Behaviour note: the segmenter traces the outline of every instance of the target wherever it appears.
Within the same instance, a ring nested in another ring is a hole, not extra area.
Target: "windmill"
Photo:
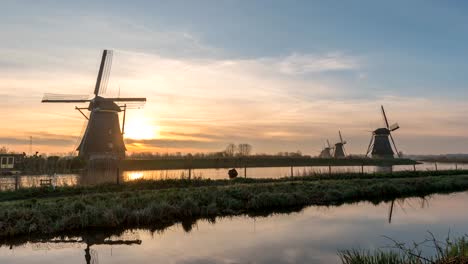
[[[83,95],[73,95],[45,94],[41,103],[89,103],[88,107],[75,107],[88,121],[86,129],[78,147],[79,155],[88,158],[92,156],[105,157],[124,158],[126,149],[123,138],[125,123],[126,110],[129,108],[138,108],[144,105],[146,98],[131,98],[109,97],[102,97],[106,91],[109,78],[112,61],[112,51],[108,50],[104,50],[103,52],[93,96]],[[120,126],[119,113],[123,111],[122,129]],[[90,111],[89,117],[85,115],[82,110],[86,110]]]
[[[116,245],[123,246],[128,246],[141,245],[142,241],[139,237],[138,233],[129,232],[125,232],[119,235],[111,235],[99,232],[84,232],[79,237],[67,236],[63,236],[50,239],[46,238],[47,239],[30,239],[28,242],[35,246],[38,249],[58,248],[56,249],[72,247],[76,245],[85,244],[86,246],[84,250],[85,254],[85,262],[88,264],[95,264],[99,263],[98,256],[98,252],[91,247],[94,246],[105,246],[103,245],[112,246]]]
[[[330,158],[334,157],[332,155],[332,149],[333,149],[330,144],[328,138],[327,140],[327,144],[324,148],[319,155],[319,158]]]
[[[334,157],[336,159],[342,158],[346,158],[346,154],[345,151],[344,146],[347,142],[343,140],[341,133],[341,131],[339,131],[339,136],[340,140],[339,142],[335,144]]]
[[[385,127],[377,129],[372,132],[372,136],[367,151],[366,155],[370,155],[374,158],[393,158],[396,151],[399,158],[399,154],[400,155],[398,151],[394,140],[391,133],[399,128],[398,122],[390,126],[383,106],[381,106],[381,109]],[[395,150],[394,152],[392,148],[392,144]],[[390,139],[392,143],[390,143]]]

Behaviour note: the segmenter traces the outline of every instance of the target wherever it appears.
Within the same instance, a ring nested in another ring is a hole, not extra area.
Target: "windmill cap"
[[[379,135],[388,135],[390,134],[390,130],[386,128],[379,128],[375,130],[374,129],[373,133]]]

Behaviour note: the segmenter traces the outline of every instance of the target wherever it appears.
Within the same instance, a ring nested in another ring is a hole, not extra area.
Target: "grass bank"
[[[216,181],[200,180],[195,187],[193,181],[165,181],[166,187],[159,182],[144,182],[118,186],[97,186],[87,190],[83,187],[70,189],[69,195],[46,196],[41,199],[33,198],[11,199],[0,202],[0,238],[32,234],[47,234],[92,228],[146,227],[177,222],[186,219],[203,218],[290,209],[310,205],[337,205],[342,203],[366,200],[376,202],[402,197],[423,196],[435,193],[448,193],[468,189],[468,175],[446,175],[417,177],[413,175],[412,177],[389,177],[313,180],[306,177],[299,179],[264,180],[242,179],[238,181]],[[72,190],[81,190],[81,193],[73,193]]]
[[[305,171],[301,176],[278,178],[238,178],[231,180],[227,179],[221,180],[216,180],[196,178],[190,179],[138,180],[124,183],[119,185],[115,184],[102,184],[94,186],[66,186],[54,188],[27,188],[16,190],[0,191],[0,202],[29,199],[33,198],[38,199],[58,197],[63,197],[75,195],[89,195],[95,193],[122,192],[127,191],[159,190],[174,188],[189,188],[223,186],[229,186],[241,184],[257,184],[289,182],[308,182],[334,180],[373,179],[415,178],[426,177],[432,176],[432,177],[468,175],[468,170],[445,170],[443,171],[405,171],[389,173],[352,173],[348,172],[344,173],[323,174],[319,173]]]
[[[345,250],[338,253],[343,264],[456,264],[464,264],[468,263],[468,244],[467,237],[464,237],[456,239],[450,239],[448,238],[443,241],[436,240],[431,234],[431,238],[418,243],[413,242],[410,246],[394,241],[395,244],[392,250],[377,250],[373,252],[353,249],[354,250]],[[434,253],[428,257],[422,253],[427,250],[431,248]]]

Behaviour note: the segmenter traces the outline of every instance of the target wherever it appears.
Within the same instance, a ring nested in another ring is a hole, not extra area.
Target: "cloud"
[[[78,138],[72,136],[66,135],[51,134],[46,132],[34,132],[29,134],[29,136],[26,135],[22,136],[15,135],[7,136],[0,137],[0,144],[5,145],[30,145],[30,135],[33,139],[33,146],[59,146],[57,147],[69,146],[75,144]]]
[[[282,73],[289,74],[301,74],[316,73],[334,71],[345,71],[358,70],[360,67],[357,58],[350,56],[343,55],[341,52],[330,53],[321,55],[313,54],[308,54],[294,53],[288,56],[277,63],[279,69]]]
[[[436,152],[439,147],[428,149],[422,141],[423,137],[437,140],[442,137],[457,138],[463,137],[468,125],[464,115],[468,110],[464,103],[451,100],[407,97],[390,95],[356,98],[346,96],[357,91],[353,88],[308,78],[296,78],[288,73],[282,73],[278,66],[289,57],[248,59],[216,59],[176,58],[147,53],[117,50],[114,55],[114,65],[109,84],[108,95],[115,96],[120,88],[120,96],[146,96],[148,100],[145,109],[128,111],[127,121],[139,118],[151,123],[149,127],[158,127],[159,135],[156,139],[145,141],[127,140],[132,151],[144,150],[199,151],[218,151],[230,142],[252,144],[256,152],[294,151],[299,149],[306,153],[313,153],[321,147],[327,138],[333,142],[337,137],[337,131],[341,130],[348,141],[349,153],[361,153],[367,144],[370,136],[369,131],[381,126],[380,103],[386,106],[390,122],[400,122],[401,129],[395,132],[397,142],[405,152]],[[73,135],[76,139],[82,130],[83,118],[73,109],[74,105],[40,104],[41,91],[59,92],[72,81],[71,93],[80,93],[87,90],[92,91],[96,69],[71,72],[62,69],[64,74],[51,76],[33,72],[27,79],[14,79],[2,78],[0,85],[9,103],[0,107],[6,110],[16,108],[5,119],[11,126],[2,134],[13,131],[47,131],[52,134],[57,134],[58,141],[50,141],[52,147],[63,144],[63,148],[69,150],[72,140],[64,141],[60,135]],[[468,145],[463,139],[460,144],[444,140],[452,149],[460,151]],[[18,90],[23,89],[25,96],[18,96]],[[44,144],[52,138],[42,136]],[[18,87],[11,91],[12,95],[8,94],[9,87]],[[70,60],[80,61],[77,57]],[[99,56],[93,56],[96,62]],[[420,135],[420,140],[413,139]]]
[[[45,131],[51,135],[37,134],[37,144],[48,150],[69,149],[81,132],[84,119],[74,109],[74,105],[40,104],[43,92],[79,94],[92,93],[102,47],[115,47],[114,60],[107,95],[144,96],[149,100],[144,110],[129,110],[128,121],[142,116],[160,130],[158,139],[146,141],[127,140],[133,147],[164,148],[204,151],[218,150],[229,142],[253,144],[256,152],[294,151],[301,148],[306,154],[320,148],[327,137],[334,141],[340,128],[347,139],[350,152],[360,152],[368,143],[369,131],[381,125],[379,106],[383,103],[387,108],[391,122],[398,121],[402,129],[396,132],[397,143],[401,142],[404,152],[439,152],[441,143],[428,148],[424,138],[446,143],[446,150],[452,149],[458,151],[468,148],[468,144],[464,139],[468,124],[465,114],[468,110],[465,103],[454,100],[404,96],[379,92],[379,87],[365,91],[353,82],[359,80],[364,83],[372,77],[365,71],[369,67],[364,56],[338,51],[315,53],[296,51],[282,56],[239,58],[226,56],[223,51],[206,44],[199,36],[183,30],[168,30],[154,26],[150,28],[141,21],[95,14],[64,13],[56,17],[35,16],[0,25],[5,40],[0,48],[0,89],[4,101],[0,106],[0,111],[7,113],[2,120],[9,126],[0,133],[3,144],[27,145],[28,135]],[[442,137],[453,139],[443,142]],[[28,27],[33,22],[37,27]],[[36,39],[32,46],[31,39]]]

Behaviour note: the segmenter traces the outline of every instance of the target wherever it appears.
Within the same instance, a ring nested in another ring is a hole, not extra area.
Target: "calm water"
[[[382,248],[393,244],[382,236],[388,236],[402,242],[423,241],[428,235],[427,231],[431,231],[440,239],[445,238],[450,230],[451,236],[461,236],[468,233],[468,211],[466,207],[468,192],[446,195],[435,195],[424,200],[417,198],[395,201],[391,224],[388,220],[390,203],[375,205],[365,202],[334,207],[308,207],[299,212],[287,214],[277,214],[266,217],[253,217],[242,216],[227,218],[218,218],[214,223],[206,220],[200,220],[189,225],[178,224],[161,231],[135,230],[126,232],[119,236],[108,237],[97,234],[85,235],[60,242],[55,237],[55,242],[29,243],[11,247],[5,246],[0,247],[0,263],[87,263],[172,263],[339,263],[336,250],[354,248],[371,249]],[[71,239],[88,241],[89,247],[83,242],[72,242]]]
[[[59,174],[54,177],[49,175],[19,176],[18,188],[24,188],[40,186],[40,180],[51,179],[56,186],[89,185],[110,182],[117,182],[116,174],[112,173],[100,173],[98,177],[95,175]],[[124,171],[120,177],[119,181],[129,181],[141,179],[150,179],[154,180],[163,179],[172,179],[189,178],[189,170],[150,170],[148,171]],[[266,168],[248,168],[246,171],[242,168],[238,168],[239,177],[245,177],[245,172],[248,178],[278,178],[291,176],[291,167],[268,167]],[[196,169],[192,170],[190,176],[194,178],[228,179],[227,173],[229,168],[224,169]],[[318,173],[329,173],[329,167],[293,167],[293,175],[298,176],[313,172]],[[16,184],[14,177],[0,177],[0,190],[14,189]],[[468,164],[441,163],[437,163],[438,170],[455,169],[468,169]],[[349,172],[361,172],[361,166],[336,166],[332,168],[332,173]],[[415,166],[418,171],[435,170],[435,163],[425,163]],[[402,171],[409,170],[411,171],[415,168],[411,165],[409,166],[393,166],[393,171]],[[383,169],[375,166],[364,167],[364,172],[371,173],[381,171]]]

